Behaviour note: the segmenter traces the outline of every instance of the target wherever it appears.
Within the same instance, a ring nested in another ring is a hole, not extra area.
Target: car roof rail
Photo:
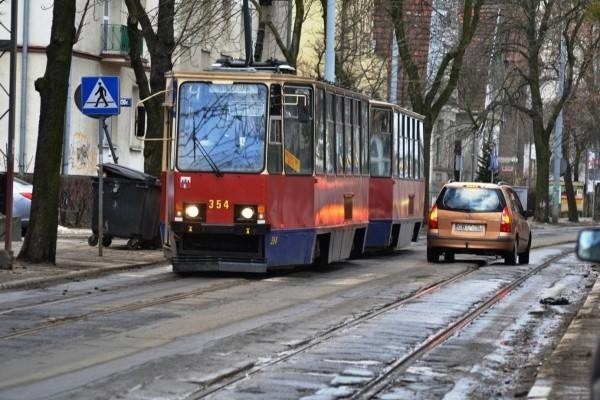
[[[509,185],[507,182],[503,181],[498,181],[497,184],[498,185],[500,186],[505,185]]]

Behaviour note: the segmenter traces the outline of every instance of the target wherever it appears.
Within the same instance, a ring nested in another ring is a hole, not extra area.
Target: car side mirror
[[[525,218],[529,218],[534,216],[534,211],[532,210],[527,210],[523,212],[523,215]]]
[[[600,262],[600,227],[595,229],[584,229],[579,232],[577,241],[576,246],[576,254],[578,258],[584,261]]]
[[[141,138],[145,137],[146,131],[146,112],[145,107],[140,105],[136,109],[135,129],[135,133],[136,137]]]

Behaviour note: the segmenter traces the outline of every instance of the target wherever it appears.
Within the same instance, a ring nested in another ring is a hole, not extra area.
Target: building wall
[[[111,75],[120,77],[120,96],[132,98],[134,105],[137,100],[137,91],[132,71],[124,61],[123,57],[108,60],[101,57],[103,46],[102,24],[104,20],[103,3],[98,3],[90,9],[79,40],[74,46],[67,106],[64,142],[63,173],[78,175],[96,175],[99,158],[98,146],[99,120],[83,115],[75,105],[75,92],[83,76]],[[35,90],[35,80],[44,75],[46,63],[46,47],[49,43],[52,19],[52,9],[31,0],[28,26],[29,32],[26,104],[25,109],[21,111],[21,86],[23,70],[23,40],[24,22],[23,3],[19,2],[18,54],[17,59],[16,126],[14,151],[16,169],[22,168],[24,173],[33,173],[37,142],[40,102],[39,94]],[[143,169],[143,145],[132,136],[133,116],[133,108],[122,107],[120,115],[107,118],[107,124],[112,137],[119,163],[137,169]],[[122,4],[118,0],[109,2],[111,6],[109,24],[121,24],[123,20]],[[8,89],[10,56],[7,52],[0,60],[0,82]],[[5,150],[8,139],[8,116],[0,121],[0,146]],[[10,27],[10,5],[5,2],[0,5],[0,14],[4,15],[3,22]],[[104,145],[103,154],[104,162],[114,162],[108,147]],[[8,109],[8,96],[2,95],[0,99],[0,109]],[[26,113],[23,126],[21,122],[21,112]],[[21,130],[25,131],[25,140],[21,142]],[[79,0],[79,11],[85,1]],[[2,169],[7,168],[3,162]]]

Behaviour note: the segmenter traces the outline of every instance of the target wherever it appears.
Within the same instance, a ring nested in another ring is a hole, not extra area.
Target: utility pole
[[[5,231],[4,235],[5,243],[5,248],[0,257],[0,267],[12,269],[13,258],[12,245],[12,229],[13,225],[12,221],[13,217],[12,209],[13,199],[14,161],[15,116],[16,117],[15,107],[16,101],[16,67],[17,45],[17,28],[18,0],[11,0],[11,20],[10,41],[0,41],[0,51],[10,50],[9,82],[8,139],[6,157],[6,166],[7,170],[6,174]]]
[[[332,83],[335,83],[335,24],[336,4],[335,0],[327,0],[326,36],[325,69],[325,81]]]
[[[553,192],[552,223],[558,223],[560,212],[561,186],[560,183],[560,170],[562,158],[562,139],[563,117],[563,112],[561,108],[555,124],[553,148],[554,157],[553,166]],[[559,52],[559,58],[558,97],[562,98],[564,90],[564,72],[566,61],[564,37],[561,30],[561,36]]]
[[[391,60],[390,85],[389,94],[389,102],[395,104],[397,103],[398,77],[398,64],[399,51],[396,37],[395,30],[392,30],[392,38],[391,45],[392,43]]]

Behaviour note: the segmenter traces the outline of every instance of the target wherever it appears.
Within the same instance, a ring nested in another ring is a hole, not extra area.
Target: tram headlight
[[[189,220],[204,221],[205,219],[206,211],[205,213],[206,208],[204,204],[190,203],[185,203],[183,209],[184,207],[184,219]]]
[[[191,204],[193,205],[187,205],[185,209],[185,213],[187,218],[197,218],[199,214],[199,209],[197,205]]]
[[[239,223],[248,223],[265,224],[265,206],[262,204],[237,204],[234,208],[234,222]]]
[[[236,205],[234,211],[234,218],[235,222],[256,222],[258,216],[257,209],[257,205],[250,205],[244,204],[246,205]]]
[[[254,208],[252,207],[247,206],[247,207],[242,208],[240,212],[241,217],[247,220],[249,220],[253,218],[255,213]]]

